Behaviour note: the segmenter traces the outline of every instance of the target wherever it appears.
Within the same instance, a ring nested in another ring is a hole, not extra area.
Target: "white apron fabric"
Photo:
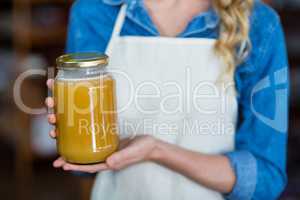
[[[119,128],[121,137],[132,134],[150,134],[160,139],[194,151],[210,154],[219,154],[234,149],[234,137],[237,112],[237,105],[234,87],[233,82],[233,77],[227,77],[227,88],[222,90],[221,84],[217,87],[215,83],[224,69],[224,65],[214,53],[213,47],[216,40],[196,38],[178,38],[119,36],[126,12],[126,6],[122,6],[114,28],[113,33],[106,52],[110,58],[109,70],[113,73],[116,80],[116,87]],[[190,180],[176,172],[154,163],[144,162],[116,172],[110,171],[101,172],[97,175],[92,194],[92,200],[197,200],[201,199],[210,200],[219,200],[223,199],[222,195]],[[152,97],[141,95],[153,95]]]

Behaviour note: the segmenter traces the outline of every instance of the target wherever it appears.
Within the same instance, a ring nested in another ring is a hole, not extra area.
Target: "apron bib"
[[[216,41],[212,39],[194,38],[175,38],[153,37],[120,36],[120,31],[124,21],[127,6],[123,5],[118,16],[106,53],[110,56],[110,63],[108,68],[116,79],[116,87],[118,118],[120,137],[127,137],[136,134],[150,134],[160,139],[194,151],[210,154],[220,154],[234,149],[234,137],[237,114],[237,104],[233,78],[227,76],[226,84],[215,84],[223,71],[225,66],[219,58],[214,54],[214,45]],[[224,199],[222,195],[188,179],[180,174],[155,163],[143,162],[117,172],[107,171],[98,173],[92,193],[92,200],[193,200],[200,199],[219,200]]]

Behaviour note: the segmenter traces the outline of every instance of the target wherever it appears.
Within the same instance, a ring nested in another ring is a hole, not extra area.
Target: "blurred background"
[[[13,100],[13,85],[18,75],[28,69],[45,69],[49,66],[54,66],[55,58],[64,53],[64,48],[69,9],[73,0],[0,0],[0,153],[2,158],[0,168],[0,191],[1,199],[45,200],[49,199],[64,200],[85,200],[89,199],[90,190],[94,177],[78,176],[65,172],[55,170],[52,166],[52,162],[56,155],[55,142],[50,140],[48,136],[49,127],[45,115],[28,115],[18,109]],[[300,90],[300,28],[299,24],[300,14],[300,0],[265,0],[279,12],[285,30],[288,49],[292,83],[291,88],[292,93],[291,98],[289,129],[288,164],[289,183],[281,198],[283,200],[300,200],[300,157],[298,153],[300,149]],[[36,108],[43,106],[44,99],[47,95],[45,84],[46,78],[42,76],[36,75],[27,78],[21,88],[21,97],[26,105]]]

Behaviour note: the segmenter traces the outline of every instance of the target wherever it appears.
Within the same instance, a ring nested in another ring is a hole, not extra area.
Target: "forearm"
[[[154,162],[158,163],[178,172],[179,173],[192,179],[198,183],[214,190],[218,191],[222,193],[229,193],[232,189],[234,185],[236,177],[230,165],[230,163],[226,156],[220,155],[206,155],[198,152],[194,152],[189,150],[184,149],[175,145],[167,143],[161,141],[157,141],[156,146],[153,151],[151,158]]]

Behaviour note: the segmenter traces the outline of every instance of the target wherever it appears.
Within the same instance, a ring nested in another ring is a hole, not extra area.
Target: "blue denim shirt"
[[[286,154],[287,138],[289,81],[287,57],[284,36],[278,15],[269,7],[259,1],[255,1],[254,7],[250,19],[250,37],[252,48],[248,56],[243,63],[237,66],[235,73],[236,88],[238,92],[239,112],[239,122],[237,128],[235,144],[235,151],[223,154],[228,157],[237,177],[232,193],[224,195],[227,199],[234,200],[270,200],[278,198],[287,183],[286,166]],[[70,17],[67,45],[67,52],[99,51],[104,52],[110,38],[115,21],[121,5],[126,0],[77,0],[72,7]],[[143,0],[127,0],[128,7],[125,22],[120,35],[153,36],[159,36],[159,33],[143,5]],[[214,10],[210,10],[195,17],[178,37],[217,38],[218,32],[219,18]]]

